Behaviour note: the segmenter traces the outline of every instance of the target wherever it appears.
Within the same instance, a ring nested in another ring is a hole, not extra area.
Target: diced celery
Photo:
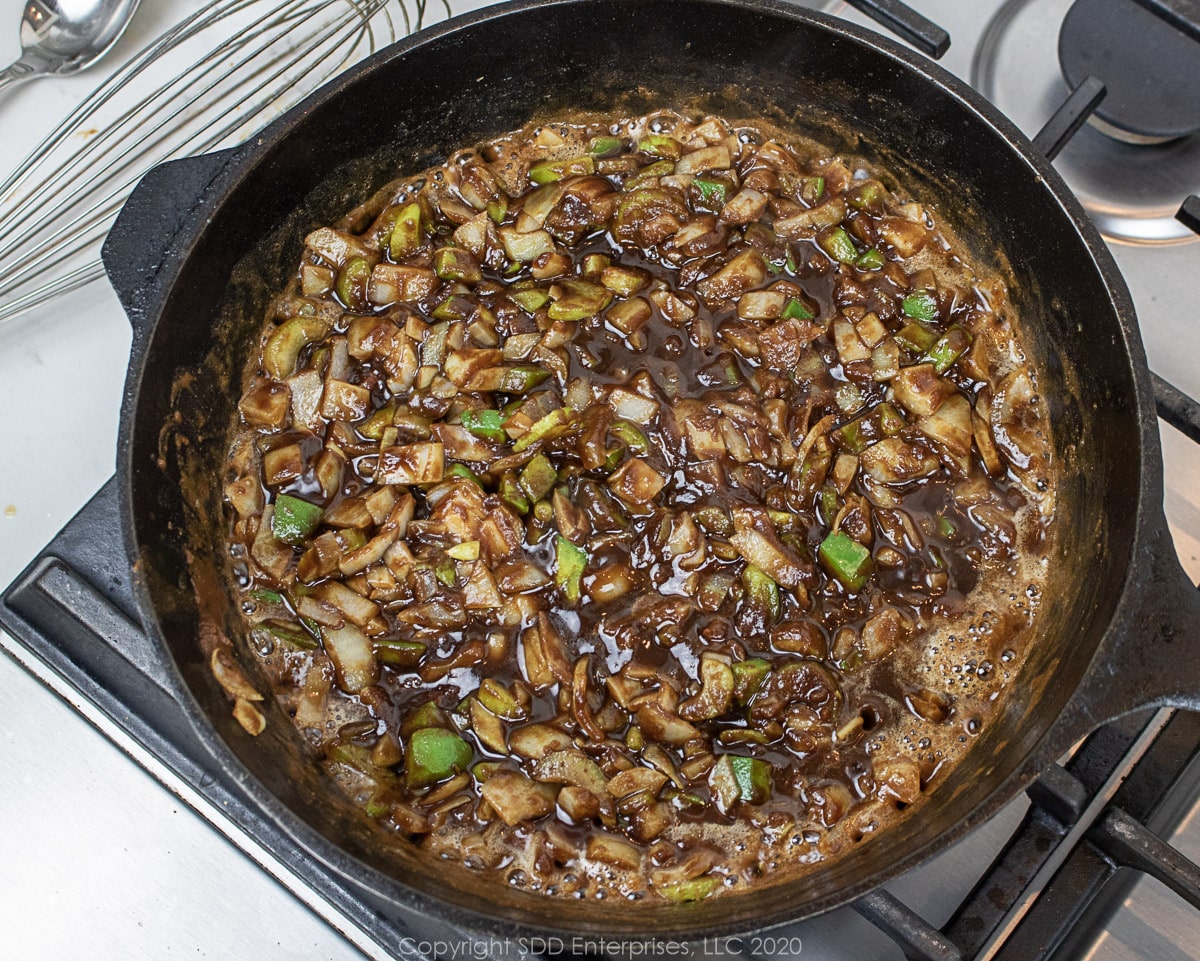
[[[595,172],[594,156],[586,155],[579,157],[562,160],[551,160],[543,161],[532,166],[529,171],[529,177],[534,183],[542,185],[559,181],[572,176],[589,175]]]
[[[519,484],[522,491],[529,497],[530,501],[535,502],[547,496],[554,487],[558,479],[557,472],[547,457],[543,454],[539,453],[522,468],[519,477]]]
[[[421,212],[419,203],[414,202],[405,206],[395,220],[389,241],[389,252],[392,259],[398,261],[412,254],[420,246],[422,239]]]

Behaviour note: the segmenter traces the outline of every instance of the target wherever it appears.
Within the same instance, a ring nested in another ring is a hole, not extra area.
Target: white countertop
[[[88,958],[92,961],[158,959],[169,957],[351,959],[361,954],[11,659],[0,656],[0,816],[5,840],[0,848],[0,954],[11,959]],[[118,412],[130,338],[128,325],[112,291],[101,281],[0,328],[0,585],[8,584],[113,472]],[[7,173],[48,128],[80,99],[101,76],[97,71],[70,80],[37,80],[0,97],[0,174]],[[1200,577],[1200,455],[1168,436],[1169,514],[1192,532],[1178,541],[1194,577]],[[1200,395],[1200,315],[1186,325],[1176,320],[1169,336],[1147,333],[1153,364],[1181,387]],[[175,0],[165,7],[148,0],[112,57],[126,57],[149,36],[196,5],[196,0]],[[0,0],[0,58],[14,59],[21,0]],[[1151,268],[1134,287],[1146,328],[1153,323],[1155,274]],[[935,17],[956,7],[959,0],[927,0],[917,5]],[[965,74],[969,49],[950,55],[950,69]],[[454,0],[456,12],[482,5]],[[1200,245],[1193,245],[1193,264],[1200,267]],[[1119,256],[1141,256],[1130,248]]]

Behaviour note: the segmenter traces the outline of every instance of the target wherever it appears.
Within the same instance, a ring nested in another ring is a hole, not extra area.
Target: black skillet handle
[[[145,174],[124,204],[102,247],[101,256],[109,279],[136,333],[143,325],[146,293],[152,288],[160,271],[175,255],[175,241],[181,229],[197,207],[207,189],[231,159],[235,149],[165,162],[153,168]]]
[[[1184,570],[1177,557],[1168,525],[1160,510],[1150,536],[1145,537],[1133,562],[1129,581],[1104,644],[1069,704],[1060,716],[1050,736],[1059,753],[1104,723],[1143,708],[1172,707],[1200,712],[1200,591]]]

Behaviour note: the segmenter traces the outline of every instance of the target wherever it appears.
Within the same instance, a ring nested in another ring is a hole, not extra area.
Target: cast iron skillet
[[[124,534],[146,627],[178,668],[181,706],[252,798],[330,870],[350,876],[392,902],[479,932],[588,932],[626,938],[730,934],[816,914],[861,895],[937,852],[997,811],[1074,741],[1105,720],[1151,704],[1200,708],[1200,600],[1175,559],[1162,510],[1161,458],[1149,378],[1129,296],[1102,241],[1053,169],[1006,119],[968,88],[924,59],[843,22],[780,3],[743,0],[524,0],[450,22],[389,48],[336,80],[237,150],[162,166],[148,175],[125,207],[104,249],[107,270],[135,329],[122,416],[118,466]],[[264,285],[278,284],[297,261],[304,231],[348,209],[402,169],[412,172],[463,146],[566,108],[645,110],[673,103],[740,116],[762,114],[839,148],[876,159],[962,233],[981,260],[1005,268],[1036,359],[1062,465],[1058,543],[1037,639],[1003,711],[920,813],[826,868],[797,880],[690,906],[553,901],[499,885],[387,843],[384,831],[350,812],[297,744],[290,722],[274,709],[265,734],[251,739],[237,725],[198,653],[198,602],[235,637],[238,619],[222,583],[228,560],[220,555],[224,442],[240,391],[240,371],[262,317]],[[234,267],[255,248],[258,268]]]

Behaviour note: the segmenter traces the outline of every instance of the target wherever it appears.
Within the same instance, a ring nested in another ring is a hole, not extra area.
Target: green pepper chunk
[[[375,411],[364,421],[355,428],[361,436],[379,442],[385,430],[393,425],[393,420],[395,412],[395,403],[393,402]]]
[[[937,527],[939,535],[946,539],[952,539],[956,533],[956,525],[948,518],[943,516],[938,518]]]
[[[698,901],[710,896],[722,883],[720,877],[706,876],[688,880],[670,883],[658,888],[659,893],[669,900],[680,903]]]
[[[771,620],[778,619],[781,613],[781,602],[778,584],[766,572],[754,565],[748,564],[743,573],[743,584],[752,603],[767,614]]]
[[[873,568],[871,553],[868,549],[841,531],[836,531],[828,535],[822,542],[818,551],[819,559],[829,574],[841,583],[847,590],[858,591],[864,586]]]
[[[932,363],[937,373],[944,374],[953,366],[970,345],[972,341],[972,336],[966,329],[954,324],[929,350],[922,360]]]
[[[450,722],[446,713],[435,701],[426,701],[404,718],[401,727],[401,733],[405,736],[410,736],[413,732],[426,728],[441,728]]]
[[[901,308],[904,315],[920,321],[934,321],[938,316],[938,303],[934,294],[928,290],[919,290],[903,298]]]
[[[581,597],[581,581],[588,559],[588,553],[561,535],[556,535],[555,550],[556,557],[554,579],[555,583],[570,603],[578,603]]]
[[[637,174],[626,181],[624,187],[628,198],[629,192],[644,187],[653,189],[653,185],[657,178],[671,175],[674,171],[675,163],[667,158],[653,162],[639,170]]]
[[[294,546],[302,544],[316,529],[325,514],[322,508],[292,495],[282,494],[277,497],[272,518],[272,532],[276,540]]]
[[[598,136],[592,138],[589,143],[588,151],[590,155],[596,158],[602,158],[614,155],[622,149],[623,144],[620,138],[613,136]]]
[[[710,210],[718,211],[727,203],[728,186],[725,182],[717,180],[707,180],[698,178],[692,182],[700,193],[703,205]]]
[[[406,781],[409,788],[420,788],[436,783],[467,769],[473,756],[472,749],[460,736],[444,728],[426,727],[415,731],[410,738],[405,758]]]
[[[938,333],[921,323],[915,321],[906,325],[895,334],[895,339],[900,346],[914,353],[922,354],[931,349],[938,339]]]
[[[858,210],[867,210],[878,211],[885,196],[885,190],[882,184],[877,181],[870,180],[846,194],[846,199],[850,206]]]
[[[805,178],[801,186],[801,199],[812,207],[823,195],[825,190],[825,178],[821,176]]]
[[[396,218],[389,240],[389,253],[392,259],[398,261],[414,253],[421,243],[422,239],[421,212],[419,203],[414,202],[405,206]]]
[[[638,141],[638,150],[643,153],[673,161],[679,160],[683,152],[682,143],[668,136],[655,134],[651,134]]]
[[[719,807],[725,814],[738,802],[761,804],[771,797],[773,766],[763,759],[730,754],[724,754],[718,759],[709,776],[709,785],[718,802]]]
[[[586,155],[579,157],[562,160],[547,160],[534,165],[529,169],[529,177],[536,184],[543,185],[559,181],[572,176],[592,175],[595,171],[594,156]]]
[[[454,587],[457,582],[457,573],[453,558],[443,555],[433,567],[434,573],[438,580],[448,587]]]
[[[489,678],[484,680],[478,689],[477,696],[481,704],[495,715],[506,720],[516,720],[522,718],[524,713],[520,705],[512,693],[504,685],[497,681]]]
[[[254,600],[262,603],[279,605],[283,603],[283,596],[277,592],[266,589],[257,589],[249,592],[249,596]]]
[[[884,258],[881,252],[875,248],[871,248],[859,256],[855,262],[855,266],[860,270],[869,271],[880,270],[884,265]]]
[[[795,297],[791,297],[786,302],[780,316],[782,320],[794,319],[803,320],[808,320],[813,319],[815,315],[803,301]]]
[[[763,658],[754,658],[735,662],[731,666],[734,677],[734,698],[738,704],[745,705],[754,695],[758,691],[771,669],[770,663]]]
[[[547,457],[540,452],[522,468],[519,477],[519,484],[521,489],[528,497],[531,502],[539,501],[548,495],[558,481],[557,472]]]
[[[509,438],[502,425],[504,420],[499,411],[491,409],[469,410],[463,412],[460,418],[460,423],[473,434],[482,438],[498,442],[504,442]]]
[[[854,263],[859,255],[857,249],[849,235],[844,228],[838,227],[819,238],[818,242],[823,251],[836,261],[843,263]]]

